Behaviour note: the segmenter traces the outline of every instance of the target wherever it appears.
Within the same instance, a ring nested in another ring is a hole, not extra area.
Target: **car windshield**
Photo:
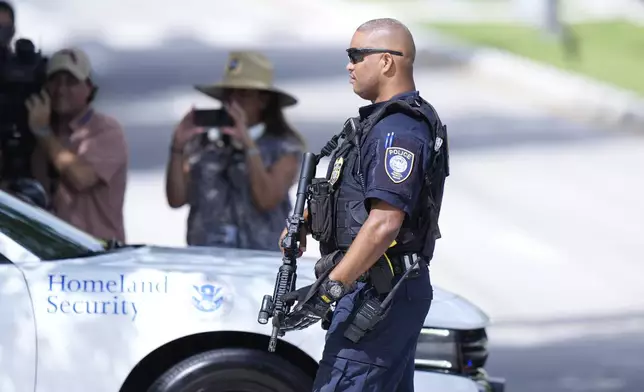
[[[105,251],[105,246],[103,242],[78,229],[49,213],[39,208],[22,201],[0,190],[0,231],[42,260],[54,260],[81,257]]]

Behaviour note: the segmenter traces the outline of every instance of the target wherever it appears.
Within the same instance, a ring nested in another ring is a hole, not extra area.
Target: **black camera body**
[[[0,169],[0,180],[12,182],[22,178],[33,178],[31,163],[31,157],[36,145],[35,137],[28,128],[28,113],[25,102],[29,96],[42,90],[47,78],[46,74],[47,58],[37,51],[32,41],[25,39],[18,39],[15,43],[14,52],[0,49],[0,152],[1,156]]]

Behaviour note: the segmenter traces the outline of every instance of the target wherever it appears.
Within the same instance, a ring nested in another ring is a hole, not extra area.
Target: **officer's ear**
[[[385,75],[389,76],[394,74],[396,67],[392,55],[388,53],[383,54],[383,55],[381,59],[382,73]]]

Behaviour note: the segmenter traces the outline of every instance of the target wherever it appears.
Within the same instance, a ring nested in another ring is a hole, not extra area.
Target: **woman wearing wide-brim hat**
[[[295,183],[304,147],[304,140],[286,121],[282,110],[297,103],[293,96],[273,85],[273,65],[265,56],[256,52],[230,52],[222,82],[212,85],[195,85],[197,90],[220,101],[234,120],[235,126],[206,131],[194,125],[194,110],[189,111],[174,130],[166,178],[166,193],[169,205],[175,209],[187,204],[190,208],[187,231],[188,245],[230,247],[269,250],[278,250],[278,239],[291,208],[288,190]],[[222,144],[222,138],[229,138],[230,142]]]

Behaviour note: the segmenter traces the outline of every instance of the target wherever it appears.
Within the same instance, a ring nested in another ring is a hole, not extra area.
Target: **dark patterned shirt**
[[[286,194],[284,200],[270,211],[259,211],[253,201],[251,186],[244,153],[231,147],[221,147],[197,137],[188,147],[190,170],[189,201],[190,209],[187,228],[187,244],[199,246],[212,246],[279,251],[278,241],[292,207],[288,194]],[[255,141],[266,168],[287,154],[295,154],[300,162],[304,148],[296,137],[277,137],[265,133]]]

